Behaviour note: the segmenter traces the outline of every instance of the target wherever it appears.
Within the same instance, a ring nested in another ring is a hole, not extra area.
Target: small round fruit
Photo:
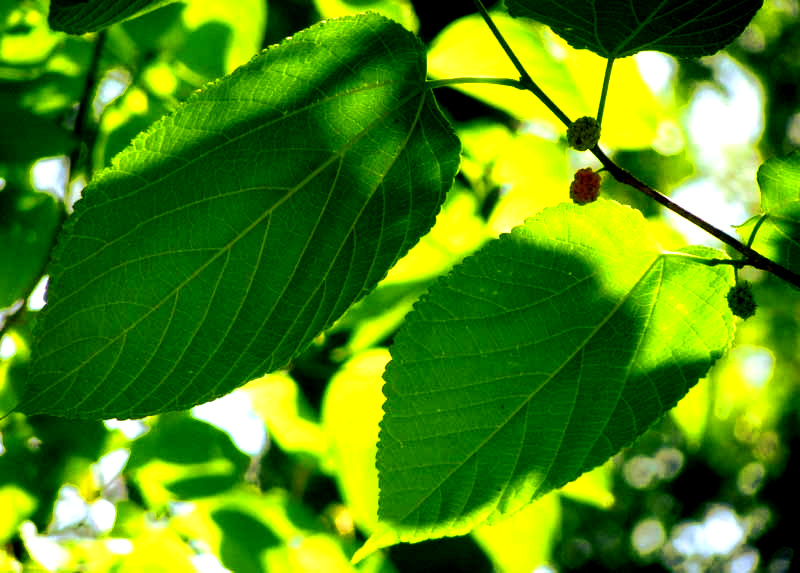
[[[600,138],[601,128],[596,119],[588,116],[584,116],[579,118],[572,123],[567,130],[567,139],[570,147],[579,151],[585,151],[593,148],[598,142]]]
[[[751,318],[755,313],[757,306],[753,295],[751,282],[746,281],[741,281],[731,288],[727,295],[727,300],[730,308],[733,314],[743,319]]]
[[[587,167],[578,170],[574,175],[574,179],[570,186],[570,196],[574,203],[581,205],[593,202],[598,198],[600,192],[601,178],[600,174]]]

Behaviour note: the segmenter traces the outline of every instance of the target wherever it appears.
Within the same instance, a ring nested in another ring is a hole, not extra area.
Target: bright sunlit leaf
[[[508,519],[493,525],[483,525],[475,529],[472,535],[478,543],[489,555],[496,567],[496,571],[538,571],[538,567],[545,565],[551,558],[551,553],[561,531],[561,504],[557,494],[551,493],[534,502]]]
[[[637,211],[603,199],[586,207],[564,204],[546,210],[464,261],[429,290],[410,314],[391,348],[392,361],[386,368],[385,402],[377,460],[380,486],[379,527],[359,555],[385,545],[466,533],[482,522],[493,523],[600,464],[635,439],[672,407],[730,346],[734,323],[724,295],[734,279],[731,267],[704,265],[702,257],[719,258],[723,254],[708,248],[692,248],[684,253],[663,253],[649,235],[646,221]]]
[[[382,415],[381,407],[385,399],[381,391],[383,381],[381,376],[390,357],[387,349],[371,349],[355,356],[340,369],[328,385],[323,402],[322,411],[323,424],[327,434],[331,437],[330,461],[338,481],[343,498],[357,525],[369,534],[377,524],[378,492],[378,478],[375,463],[380,419]]]
[[[493,14],[493,19],[512,48],[536,82],[570,118],[595,114],[606,65],[605,60],[591,53],[576,51],[541,25],[528,21],[516,20],[502,14]],[[519,74],[480,16],[471,14],[448,25],[432,42],[429,53],[430,76],[437,78],[466,77],[487,77],[518,78]],[[634,60],[616,62],[603,122],[602,144],[616,148],[635,149],[651,145],[657,134],[657,130],[663,111],[642,79]],[[565,133],[565,126],[532,93],[506,86],[471,84],[457,84],[453,87],[468,94],[521,120],[529,120],[545,124],[557,134]]]
[[[377,12],[404,25],[409,30],[417,32],[419,28],[419,21],[414,10],[413,3],[409,0],[314,0],[314,5],[322,18],[334,18],[369,11]]]
[[[756,250],[795,272],[800,274],[800,152],[796,151],[788,155],[769,159],[759,169],[757,178],[761,193],[761,203],[762,213],[752,218],[736,229],[743,241],[749,241],[752,234],[756,233],[752,246]]]
[[[353,572],[341,545],[303,505],[283,491],[276,490],[264,493],[240,489],[223,495],[195,502],[190,511],[175,518],[172,526],[183,535],[202,542],[205,546],[211,548],[228,570],[239,572],[318,573],[348,573]]]
[[[327,448],[327,438],[296,381],[285,372],[276,372],[249,382],[242,390],[250,398],[254,410],[263,420],[268,430],[270,440],[275,442],[284,452],[308,455],[312,459],[322,456]]]

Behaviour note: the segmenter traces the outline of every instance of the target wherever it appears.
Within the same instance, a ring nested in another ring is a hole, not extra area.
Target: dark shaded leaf
[[[318,24],[259,56],[230,76],[213,84],[138,138],[85,191],[59,241],[51,271],[49,299],[37,328],[33,361],[21,412],[48,412],[69,417],[133,417],[189,407],[224,394],[251,379],[283,366],[382,278],[390,267],[430,228],[458,167],[460,145],[425,84],[425,50],[413,34],[376,14]]]
[[[170,3],[175,0],[52,0],[50,5],[49,24],[52,29],[73,34],[82,34],[99,31],[113,24],[130,19]]]
[[[656,50],[680,57],[697,57],[712,54],[726,46],[741,34],[762,4],[761,0],[603,0],[508,0],[507,5],[511,16],[532,18],[549,26],[574,47],[588,49],[606,58],[621,58],[646,50]]]

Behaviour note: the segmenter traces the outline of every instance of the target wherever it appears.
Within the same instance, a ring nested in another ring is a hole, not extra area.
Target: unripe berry
[[[600,138],[601,127],[597,120],[589,116],[585,116],[579,118],[572,123],[567,130],[567,139],[570,147],[579,151],[584,151],[593,148],[598,142]]]
[[[595,201],[599,195],[601,180],[600,174],[593,171],[592,168],[581,168],[574,175],[574,179],[570,186],[570,196],[574,203],[581,205]]]
[[[747,281],[741,281],[731,288],[727,295],[727,300],[730,308],[734,315],[744,319],[752,317],[755,313],[757,306],[752,291],[751,283]]]

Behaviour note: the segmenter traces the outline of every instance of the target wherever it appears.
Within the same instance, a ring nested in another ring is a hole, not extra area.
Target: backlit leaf
[[[749,240],[754,230],[757,232],[752,247],[759,252],[795,272],[800,272],[800,152],[796,151],[788,155],[767,160],[759,169],[757,178],[761,193],[761,214],[753,217],[736,229],[744,242]]]
[[[553,493],[543,497],[508,519],[494,525],[483,525],[475,529],[472,534],[477,542],[492,560],[497,571],[546,571],[550,568],[540,567],[547,564],[551,559],[551,552],[560,534],[561,516],[561,506],[558,494]]]
[[[137,485],[142,496],[151,508],[162,508],[173,499],[191,499],[213,495],[230,489],[242,480],[250,459],[236,448],[229,436],[216,427],[190,417],[183,413],[163,415],[148,433],[134,442],[131,448],[131,456],[127,464],[126,472]]]
[[[266,51],[225,79],[215,82],[137,139],[86,190],[63,232],[52,264],[49,298],[36,331],[36,347],[21,410],[27,413],[49,412],[66,417],[125,418],[187,408],[226,393],[253,378],[283,366],[384,276],[391,265],[430,229],[458,166],[459,142],[426,87],[425,50],[415,36],[396,23],[374,14],[321,23]]]
[[[586,48],[606,58],[621,58],[645,50],[661,51],[679,57],[697,57],[712,54],[724,47],[740,35],[762,4],[762,0],[634,0],[508,0],[507,5],[511,16],[532,18],[547,25],[576,48]]]
[[[778,208],[786,204],[800,200],[800,151],[795,151],[785,156],[771,158],[761,165],[757,174],[757,179],[761,192],[761,207],[764,212],[768,212],[773,209]]]
[[[413,32],[417,32],[419,28],[419,21],[414,10],[412,0],[314,0],[314,5],[322,18],[334,18],[369,11],[376,12],[400,23]]]
[[[606,67],[606,61],[590,52],[574,50],[543,26],[533,22],[514,19],[500,13],[491,16],[514,51],[536,81],[570,118],[595,114],[599,90]],[[665,105],[657,101],[644,81],[634,59],[615,62],[612,86],[605,110],[602,143],[613,148],[636,149],[650,146],[657,135],[659,121],[665,117]],[[445,28],[432,42],[429,53],[430,76],[441,79],[461,76],[518,77],[518,73],[481,17],[476,14],[456,20]],[[566,133],[563,124],[532,93],[505,86],[473,84],[458,84],[453,87],[518,118],[547,124],[558,134]]]
[[[82,34],[98,31],[115,23],[127,20],[156,9],[176,0],[52,0],[50,5],[49,24],[52,29],[73,34]]]
[[[388,544],[466,533],[481,523],[493,523],[600,464],[643,433],[687,392],[727,349],[733,336],[733,321],[724,296],[734,279],[731,267],[705,265],[701,257],[723,257],[718,251],[697,246],[683,253],[663,253],[648,232],[647,223],[637,211],[603,199],[586,207],[564,204],[546,210],[464,261],[417,303],[391,348],[392,360],[385,371],[385,404],[377,460],[380,488],[379,519],[383,525],[360,554]]]
[[[356,571],[348,562],[342,542],[323,527],[322,521],[297,500],[282,490],[276,489],[263,493],[242,489],[193,502],[190,510],[172,519],[171,525],[186,538],[197,540],[218,555],[225,570],[246,573],[351,573]],[[216,570],[224,570],[218,565]]]
[[[322,409],[322,419],[326,433],[330,438],[329,460],[337,480],[342,497],[357,526],[370,533],[377,523],[378,479],[375,464],[380,419],[382,415],[381,405],[385,399],[381,391],[383,371],[389,359],[389,352],[384,348],[367,350],[353,357],[337,372],[326,389]]]

